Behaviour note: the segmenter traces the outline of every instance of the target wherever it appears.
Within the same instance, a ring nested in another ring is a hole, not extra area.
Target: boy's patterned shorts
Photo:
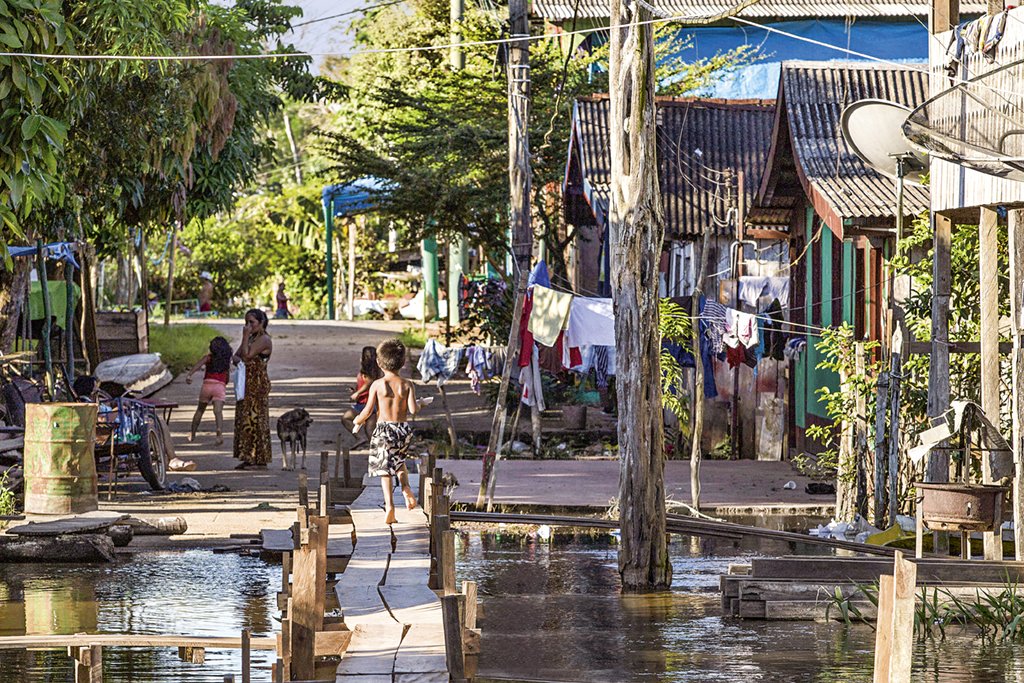
[[[396,475],[398,470],[403,468],[410,448],[413,434],[412,428],[405,422],[392,422],[378,421],[371,439],[368,471],[371,476],[379,476]]]

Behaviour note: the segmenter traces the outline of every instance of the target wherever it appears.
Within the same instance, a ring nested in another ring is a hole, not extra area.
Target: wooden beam
[[[69,654],[75,659],[75,683],[103,683],[102,647],[97,645],[69,647]]]
[[[785,231],[759,228],[747,228],[745,232],[746,237],[750,239],[777,240],[788,241],[791,237],[790,233]]]
[[[949,354],[981,354],[981,346],[980,342],[972,341],[954,341],[946,343],[946,349]],[[932,342],[913,341],[908,344],[910,354],[927,355],[931,354],[933,346]],[[1012,342],[999,342],[997,346],[999,354],[1009,356],[1013,351],[1013,347]]]
[[[979,224],[980,329],[980,361],[981,405],[984,413],[997,426],[1000,421],[1000,406],[999,315],[998,214],[994,209],[982,207]],[[984,559],[989,560],[999,560],[1003,557],[1001,530],[983,533],[984,545]],[[992,483],[991,461],[987,453],[982,458],[982,473],[983,483]]]
[[[1013,350],[1011,387],[1012,403],[1012,434],[1011,447],[1014,454],[1015,474],[1013,492],[1013,514],[1016,557],[1017,561],[1024,561],[1024,346],[1022,317],[1024,313],[1024,241],[1024,210],[1011,210],[1009,214],[1009,253],[1011,278],[1010,287]]]
[[[163,648],[192,647],[210,649],[241,649],[241,641],[240,637],[209,637],[182,635],[90,634],[86,632],[72,635],[46,635],[0,636],[0,650],[17,649],[58,649],[66,647],[79,647],[95,645],[102,647]],[[255,650],[275,650],[277,646],[276,638],[251,638],[250,647]]]
[[[947,411],[950,405],[949,370],[949,331],[948,314],[951,285],[951,270],[950,261],[952,222],[942,214],[933,214],[933,277],[931,361],[929,367],[928,400],[928,415],[934,419]],[[936,448],[929,455],[924,479],[929,482],[948,482],[949,458],[946,449]]]
[[[959,0],[932,0],[932,6],[930,32],[933,34],[941,33],[950,30],[959,23]]]

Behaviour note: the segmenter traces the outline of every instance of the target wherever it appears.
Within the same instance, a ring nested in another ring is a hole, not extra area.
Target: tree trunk
[[[0,353],[8,353],[13,349],[17,335],[21,311],[29,304],[25,299],[27,289],[26,284],[31,267],[31,261],[27,259],[15,259],[11,270],[0,265]]]
[[[619,411],[620,491],[619,495],[621,538],[619,566],[624,591],[669,589],[672,570],[667,550],[664,479],[664,441],[660,376],[660,336],[658,332],[658,267],[663,241],[663,225],[657,174],[653,42],[649,11],[634,3],[612,0],[611,15],[610,64],[611,192],[610,241],[613,252],[612,283],[615,317],[618,407]]]

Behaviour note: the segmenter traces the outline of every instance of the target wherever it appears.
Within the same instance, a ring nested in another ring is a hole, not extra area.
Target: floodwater
[[[477,581],[482,603],[482,649],[477,668],[482,681],[618,683],[628,681],[689,682],[736,681],[781,682],[871,682],[875,633],[870,626],[835,623],[743,621],[722,616],[718,580],[730,563],[747,562],[753,557],[821,553],[821,549],[770,541],[674,540],[671,547],[674,573],[672,591],[653,595],[623,595],[620,591],[615,540],[611,537],[556,537],[549,542],[516,536],[473,533],[460,534],[458,578]],[[1024,646],[999,642],[987,643],[955,628],[947,630],[947,638],[919,641],[915,651],[913,680],[923,682],[1024,681]]]
[[[671,547],[674,572],[672,591],[648,595],[622,595],[619,586],[616,542],[612,536],[556,536],[548,541],[513,534],[469,532],[458,535],[458,578],[477,581],[481,601],[482,653],[479,658],[480,683],[502,681],[607,683],[640,682],[870,682],[875,634],[869,626],[832,623],[744,621],[722,617],[717,581],[731,563],[744,563],[757,556],[820,554],[820,549],[772,541],[674,540]],[[88,632],[236,636],[247,626],[256,637],[279,631],[274,597],[280,570],[253,557],[198,551],[142,553],[112,565],[0,565],[0,635]],[[914,680],[928,683],[1008,681],[1024,682],[1024,646],[983,641],[953,628],[944,640],[919,641],[915,651]],[[207,650],[205,665],[181,663],[173,649],[104,649],[105,683],[186,681],[220,683],[225,674],[240,674],[238,650]],[[0,683],[46,683],[73,680],[71,661],[64,651],[21,651],[0,651]],[[272,653],[253,652],[253,681],[269,681]]]
[[[281,627],[274,619],[276,582],[280,582],[280,571],[253,557],[198,551],[142,553],[110,565],[0,565],[0,635],[35,635],[86,632],[240,637],[242,628],[250,628],[254,636],[268,635]],[[241,663],[239,650],[206,650],[206,664],[196,665],[179,661],[176,649],[103,648],[105,683],[137,683],[177,681],[222,683],[225,674],[234,674],[240,681]],[[0,651],[0,683],[38,683],[75,680],[71,660],[65,651]],[[253,680],[270,681],[271,652],[252,652]]]

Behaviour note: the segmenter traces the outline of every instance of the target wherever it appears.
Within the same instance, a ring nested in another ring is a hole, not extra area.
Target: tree
[[[658,266],[664,236],[663,219],[657,172],[654,39],[650,12],[636,3],[614,0],[611,5],[610,58],[609,74],[611,167],[610,240],[613,246],[612,289],[615,317],[620,468],[619,497],[621,540],[619,567],[624,590],[668,589],[671,584],[672,568],[667,548],[664,479],[664,441],[661,386],[660,362]]]
[[[101,255],[124,254],[134,235],[163,229],[168,222],[207,217],[232,205],[238,190],[250,182],[273,146],[264,133],[270,116],[282,106],[282,95],[316,100],[332,93],[332,85],[307,73],[308,59],[175,61],[0,59],[0,91],[15,96],[3,98],[0,167],[0,219],[4,227],[3,238],[89,239],[100,248]],[[253,54],[267,50],[294,51],[278,39],[301,11],[275,0],[241,0],[228,7],[210,0],[70,0],[62,3],[25,0],[0,0],[0,16],[13,14],[10,30],[0,29],[0,43],[11,49],[58,54],[79,52],[98,55]],[[0,350],[9,347],[13,314],[20,306],[21,286],[0,288],[15,295],[7,301],[0,295]],[[8,271],[0,279],[18,277]]]

